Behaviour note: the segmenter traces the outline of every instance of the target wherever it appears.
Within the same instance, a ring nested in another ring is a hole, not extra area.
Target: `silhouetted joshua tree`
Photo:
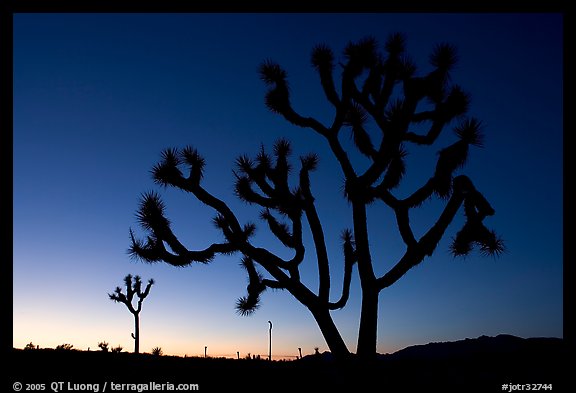
[[[65,343],[60,345],[59,345],[54,349],[58,350],[62,350],[60,351],[67,350],[71,350],[73,349],[73,345],[71,344]]]
[[[36,345],[35,345],[31,342],[25,345],[24,350],[31,350],[38,349],[40,348]]]
[[[108,352],[109,348],[108,349],[109,343],[104,341],[98,343],[98,347],[104,352]]]
[[[134,317],[135,329],[131,335],[135,342],[135,353],[139,353],[139,339],[140,335],[139,320],[139,314],[141,310],[143,301],[149,294],[151,287],[154,283],[153,279],[149,280],[143,292],[142,289],[142,282],[140,276],[131,277],[133,276],[129,274],[124,278],[127,294],[122,293],[122,289],[118,286],[113,294],[108,294],[110,299],[116,302],[123,303],[125,304]],[[135,308],[133,304],[134,295],[138,296],[137,303]]]
[[[349,203],[353,227],[342,231],[344,276],[341,295],[335,302],[330,299],[330,268],[335,262],[328,254],[325,231],[313,196],[310,175],[318,165],[317,154],[301,156],[295,185],[289,185],[291,147],[288,141],[279,139],[270,155],[263,147],[254,159],[242,154],[237,160],[235,192],[242,201],[262,208],[260,216],[272,233],[293,255],[288,259],[255,244],[253,222],[242,225],[228,205],[203,187],[202,182],[205,161],[194,147],[163,150],[161,160],[153,169],[153,179],[157,184],[187,191],[217,213],[213,221],[223,235],[223,241],[214,243],[202,250],[191,251],[173,233],[159,194],[150,191],[142,196],[137,215],[139,223],[148,234],[145,240],[137,239],[131,229],[131,255],[148,262],[162,261],[175,266],[187,266],[194,262],[209,263],[218,254],[240,253],[248,276],[247,295],[237,301],[237,312],[247,316],[258,308],[261,293],[267,288],[287,290],[312,313],[332,354],[337,358],[347,358],[349,352],[331,316],[331,311],[343,308],[348,300],[353,267],[357,264],[362,296],[357,352],[359,358],[370,359],[376,355],[379,294],[432,254],[459,210],[463,207],[465,223],[453,239],[451,249],[453,256],[466,256],[476,245],[483,254],[498,255],[504,250],[503,241],[483,224],[485,218],[494,214],[494,210],[468,177],[457,173],[465,164],[470,146],[482,147],[483,142],[482,123],[474,117],[464,117],[470,105],[469,95],[459,86],[450,83],[450,72],[457,59],[455,47],[448,44],[437,45],[429,56],[433,71],[417,77],[415,66],[405,53],[405,40],[402,34],[392,34],[380,51],[378,42],[371,37],[347,44],[341,61],[337,62],[331,49],[320,44],[312,50],[311,61],[319,76],[321,86],[334,111],[332,123],[323,123],[316,119],[299,113],[292,106],[286,71],[269,59],[260,65],[260,76],[269,88],[265,98],[266,106],[295,126],[312,130],[327,142],[342,171],[344,196]],[[381,202],[392,211],[406,252],[382,275],[376,275],[369,237],[367,208]],[[430,178],[418,188],[397,191],[406,170],[405,159],[409,150],[432,145],[451,121],[458,118],[459,122],[453,127],[455,142],[439,150],[435,167],[421,169],[430,172]],[[420,237],[414,233],[409,214],[433,197],[444,203],[442,211]],[[306,262],[315,257],[318,270],[318,288],[316,292],[304,284],[300,277],[300,265],[305,261],[304,224],[311,231],[311,243],[315,249]],[[340,86],[336,86],[333,76],[336,64],[341,70]],[[353,158],[349,145],[365,157],[365,161]],[[347,143],[347,135],[351,135],[352,143]],[[262,274],[256,267],[262,268],[267,274]]]

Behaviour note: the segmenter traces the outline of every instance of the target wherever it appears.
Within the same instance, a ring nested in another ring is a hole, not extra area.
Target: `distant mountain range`
[[[553,353],[556,351],[560,351],[563,346],[563,340],[559,338],[538,337],[534,338],[523,338],[511,335],[503,334],[492,337],[483,335],[477,338],[467,338],[462,340],[447,342],[434,342],[422,345],[417,345],[411,346],[390,354],[380,355],[380,358],[392,360],[418,359],[423,360],[445,360],[463,358],[491,356],[497,355],[512,356],[527,353],[538,354]]]
[[[523,338],[511,335],[502,334],[492,337],[484,336],[449,342],[437,342],[421,345],[414,345],[390,354],[380,354],[377,361],[367,370],[365,366],[357,367],[354,372],[358,375],[362,374],[361,381],[368,386],[383,386],[395,392],[443,391],[472,392],[511,392],[514,384],[514,391],[539,390],[543,392],[563,392],[568,386],[568,374],[566,363],[569,354],[568,349],[563,339],[542,337],[532,338]],[[331,364],[332,356],[328,351],[318,355],[309,355],[302,359],[307,363],[317,363]],[[351,378],[349,387],[354,387],[359,379]],[[516,384],[525,384],[524,388]]]
[[[378,359],[384,361],[435,361],[480,358],[488,356],[512,356],[527,355],[531,357],[538,355],[552,354],[562,351],[564,347],[564,342],[562,338],[546,337],[523,338],[513,335],[501,334],[496,336],[487,336],[483,335],[477,338],[467,338],[462,340],[443,342],[434,342],[426,344],[410,346],[389,354],[379,354]],[[328,361],[332,360],[331,352],[327,351],[320,354],[306,355],[302,360],[308,359],[312,360],[321,358]]]

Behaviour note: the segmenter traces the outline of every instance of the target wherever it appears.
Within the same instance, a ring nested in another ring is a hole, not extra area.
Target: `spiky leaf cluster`
[[[253,313],[260,307],[260,294],[267,288],[263,281],[263,276],[257,271],[253,261],[251,258],[245,256],[241,261],[241,265],[246,271],[248,275],[247,295],[239,298],[236,303],[236,309],[239,314],[245,316],[251,315]]]
[[[308,174],[316,168],[318,159],[316,155],[301,156],[300,182],[306,184],[300,184],[294,189],[289,186],[289,175],[292,169],[289,160],[291,153],[291,145],[286,139],[280,139],[274,144],[273,155],[269,155],[263,148],[254,160],[245,155],[238,157],[236,161],[237,170],[235,192],[238,197],[246,203],[258,205],[267,209],[267,213],[261,215],[261,218],[276,226],[271,220],[270,209],[273,209],[293,220],[297,219],[302,212],[304,200],[302,192],[302,188],[309,188]]]
[[[476,245],[482,255],[500,256],[505,250],[504,241],[494,231],[487,228],[483,223],[484,218],[493,215],[495,211],[483,195],[475,189],[471,188],[466,194],[464,202],[464,209],[466,221],[462,228],[452,240],[450,248],[451,253],[455,256],[467,256]]]
[[[151,287],[156,282],[152,279],[149,280],[144,290],[142,290],[142,282],[141,277],[137,275],[135,277],[129,274],[124,277],[124,284],[126,288],[126,293],[122,293],[122,288],[116,287],[115,291],[109,295],[110,300],[125,304],[131,313],[136,315],[140,312],[143,300],[149,295]],[[135,295],[137,303],[135,308],[133,302]]]

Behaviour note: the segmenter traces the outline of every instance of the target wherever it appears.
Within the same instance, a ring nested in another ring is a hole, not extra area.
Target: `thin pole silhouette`
[[[300,347],[298,349],[299,353],[299,357],[301,360],[302,356],[302,352]]]
[[[272,322],[270,321],[268,321],[269,325],[269,359],[271,362],[272,352]]]
[[[207,346],[205,346],[205,352],[204,350],[205,354],[205,359],[207,356]]]

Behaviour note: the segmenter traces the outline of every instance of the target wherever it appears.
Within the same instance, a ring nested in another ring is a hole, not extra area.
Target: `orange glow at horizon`
[[[21,349],[30,343],[41,348],[54,348],[62,344],[71,344],[73,349],[82,350],[99,351],[99,342],[107,342],[110,350],[119,346],[122,347],[122,352],[134,352],[134,342],[130,335],[133,327],[131,316],[118,307],[122,313],[120,321],[107,319],[91,321],[75,320],[63,311],[47,312],[39,312],[32,315],[20,315],[13,321],[13,347]],[[144,319],[141,324],[140,352],[151,353],[153,348],[161,347],[163,355],[187,357],[204,357],[206,347],[206,356],[211,357],[241,358],[257,356],[267,360],[269,351],[269,332],[266,325],[264,329],[252,333],[239,329],[236,337],[227,331],[206,327],[195,327],[188,330],[180,326],[168,329],[160,323]],[[303,356],[315,353],[315,347],[322,353],[328,349],[316,327],[311,335],[301,334],[294,336],[281,329],[272,332],[272,360],[293,360],[298,359],[300,347]]]

